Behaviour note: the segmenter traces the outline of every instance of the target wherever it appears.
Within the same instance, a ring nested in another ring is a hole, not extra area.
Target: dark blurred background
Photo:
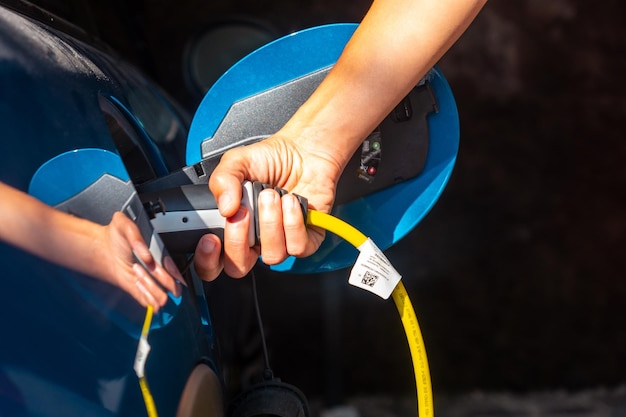
[[[415,230],[386,254],[402,274],[419,318],[429,354],[435,394],[483,391],[527,392],[556,389],[574,391],[600,387],[611,389],[626,384],[626,181],[624,128],[626,116],[626,29],[626,4],[613,0],[594,2],[583,0],[491,1],[463,37],[439,63],[456,96],[461,122],[461,146],[454,174],[439,203]],[[347,285],[348,270],[320,276],[287,276],[259,270],[257,279],[275,374],[311,395],[335,404],[350,396],[384,394],[412,396],[414,388],[409,353],[394,305]],[[182,65],[196,35],[219,22],[241,20],[258,24],[273,37],[322,23],[359,21],[371,3],[365,0],[341,1],[318,0],[214,1],[184,0],[102,1],[59,3],[52,1],[41,3],[85,28],[142,69],[193,114],[202,94],[189,88],[189,66]],[[247,306],[232,305],[232,310],[215,321],[238,323],[245,334]],[[224,294],[249,291],[249,280],[221,283]],[[240,345],[234,357],[254,356]]]

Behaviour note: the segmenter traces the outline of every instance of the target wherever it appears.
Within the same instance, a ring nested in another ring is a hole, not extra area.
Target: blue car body
[[[178,168],[183,162],[188,120],[162,92],[139,72],[110,52],[4,7],[0,7],[0,181],[26,192],[31,178],[42,164],[60,154],[79,148],[99,148],[119,154],[134,162],[128,173],[134,181],[145,181]],[[146,408],[133,366],[145,310],[120,289],[50,263],[0,242],[0,259],[2,282],[0,295],[0,416],[146,416]],[[146,366],[146,374],[159,415],[177,415],[181,397],[191,374],[201,369],[204,397],[222,400],[218,375],[218,363],[208,308],[201,293],[196,294],[191,284],[180,299],[172,299],[154,319],[149,341],[152,347]]]
[[[122,180],[145,195],[193,185],[207,191],[206,182],[220,155],[230,147],[272,135],[313,90],[336,59],[357,25],[327,25],[281,38],[242,58],[210,88],[191,121],[156,85],[106,48],[57,28],[0,6],[0,180],[23,191],[38,189],[36,195],[51,194],[53,206],[66,191],[45,193],[56,183],[89,185],[91,176],[102,177],[100,168],[89,162],[63,165],[64,158],[80,148],[80,154],[96,157],[82,161],[114,158],[114,181]],[[49,263],[0,242],[0,262],[3,286],[0,296],[0,416],[129,416],[146,415],[147,408],[133,367],[145,311],[122,290]],[[380,125],[354,154],[339,184],[334,214],[363,231],[385,250],[399,240],[423,218],[437,200],[449,178],[458,152],[458,117],[452,92],[441,72],[434,68]],[[149,337],[151,348],[146,367],[146,375],[159,415],[185,417],[200,409],[205,416],[222,415],[221,364],[204,289],[198,278],[189,273],[183,296],[171,299],[153,320]],[[331,235],[313,257],[287,260],[274,269],[299,273],[313,273],[345,267],[355,261],[356,249]],[[306,401],[298,390],[272,381],[261,390],[254,389],[232,402],[238,410],[261,409],[267,398],[279,398],[276,404],[284,404],[288,397],[300,408]],[[30,183],[53,160],[64,175],[56,182],[47,175],[45,185]],[[187,256],[188,248],[175,256]],[[377,169],[366,175],[368,167]]]

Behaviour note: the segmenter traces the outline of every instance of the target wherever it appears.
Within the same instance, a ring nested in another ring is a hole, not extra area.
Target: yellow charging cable
[[[153,307],[149,305],[146,310],[144,321],[137,350],[135,361],[135,371],[138,377],[140,386],[148,417],[158,417],[158,415],[152,394],[149,388],[147,380],[145,376],[145,364],[150,347],[147,341],[153,315]]]
[[[420,328],[414,310],[402,281],[400,281],[393,290],[392,297],[399,313],[408,342],[414,369],[418,403],[418,417],[434,417],[432,386],[426,351]],[[335,234],[344,239],[357,248],[367,241],[368,237],[349,224],[331,215],[309,209],[307,216],[307,225],[316,226]]]
[[[434,417],[432,386],[426,351],[420,328],[412,305],[407,292],[401,280],[393,290],[392,297],[400,316],[410,349],[416,383],[419,417]],[[144,373],[145,360],[150,349],[147,339],[153,315],[152,307],[148,306],[146,313],[135,360],[135,368],[139,381],[147,412],[148,417],[158,417],[157,410]],[[316,226],[335,234],[344,239],[357,248],[367,241],[368,237],[349,224],[331,215],[309,209],[307,216],[307,225]]]

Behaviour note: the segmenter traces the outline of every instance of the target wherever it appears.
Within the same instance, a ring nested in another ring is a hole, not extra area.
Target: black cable
[[[265,365],[265,369],[263,374],[264,380],[269,380],[273,379],[273,372],[270,366],[269,360],[269,356],[267,346],[263,323],[260,310],[256,280],[254,269],[249,272],[252,282],[252,292],[254,301],[255,309],[263,351]]]

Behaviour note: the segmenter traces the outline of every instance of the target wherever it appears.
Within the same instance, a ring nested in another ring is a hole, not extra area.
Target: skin
[[[217,199],[220,213],[227,218],[223,244],[215,235],[205,235],[198,243],[193,264],[199,276],[208,281],[215,279],[222,270],[232,277],[244,277],[262,254],[265,264],[280,263],[290,255],[301,257],[314,253],[324,238],[324,231],[305,225],[297,200],[291,195],[280,197],[274,190],[263,190],[259,200],[261,247],[248,248],[247,237],[251,214],[240,205],[242,193],[241,185],[244,180],[258,180],[307,197],[310,208],[328,213],[332,208],[337,182],[347,162],[363,140],[457,40],[480,11],[487,0],[376,0],[330,73],[313,94],[279,132],[264,141],[227,152],[210,178],[209,187]],[[130,294],[143,306],[152,305],[156,311],[167,302],[167,295],[134,260],[133,253],[143,261],[151,275],[170,292],[179,296],[182,278],[171,259],[166,258],[162,267],[154,260],[134,223],[121,213],[115,213],[108,225],[103,226],[60,212],[17,190],[0,182],[0,239],[42,258],[116,285]]]
[[[20,191],[0,182],[0,219],[0,239],[32,254],[57,264],[108,282],[124,290],[145,307],[152,305],[156,313],[167,301],[167,293],[150,276],[147,271],[167,290],[177,296],[181,293],[180,282],[184,282],[172,259],[166,256],[163,267],[155,261],[142,237],[138,228],[131,220],[120,212],[114,214],[110,223],[104,226],[59,211]],[[215,257],[204,254],[203,265],[212,263]],[[146,264],[147,270],[134,261],[133,253]],[[206,269],[207,273],[213,273],[213,270]]]
[[[244,180],[258,180],[307,197],[311,208],[328,213],[332,208],[337,182],[350,157],[364,139],[419,81],[464,32],[485,4],[487,0],[375,0],[328,76],[281,130],[269,138],[249,146],[234,149],[226,153],[210,178],[209,187],[217,199],[220,213],[228,219],[225,227],[223,268],[228,275],[235,278],[243,277],[254,266],[260,253],[264,262],[271,265],[281,262],[290,255],[301,257],[314,253],[325,237],[322,230],[306,226],[294,196],[288,195],[281,197],[274,190],[263,190],[259,200],[259,212],[261,247],[248,248],[246,237],[251,215],[239,203],[242,195],[241,184]],[[208,280],[216,278],[208,273],[202,277]]]

